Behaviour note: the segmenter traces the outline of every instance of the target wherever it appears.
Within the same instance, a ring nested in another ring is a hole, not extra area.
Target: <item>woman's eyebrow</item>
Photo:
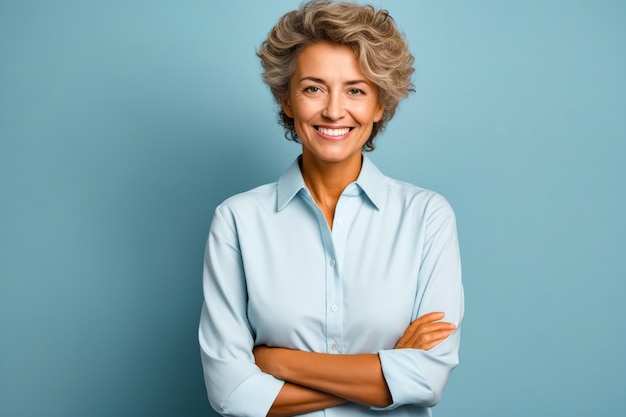
[[[326,84],[326,82],[322,79],[315,77],[309,76],[305,76],[299,80],[299,82],[308,81],[310,81],[321,84]],[[358,79],[354,80],[347,81],[343,84],[347,85],[364,84],[368,84],[367,80],[361,79]]]
[[[316,83],[325,84],[325,81],[322,79],[314,77],[309,76],[305,76],[299,80],[299,82],[308,81],[312,81]]]
[[[345,84],[347,85],[364,84],[369,84],[366,80],[358,79],[356,80],[347,81]]]

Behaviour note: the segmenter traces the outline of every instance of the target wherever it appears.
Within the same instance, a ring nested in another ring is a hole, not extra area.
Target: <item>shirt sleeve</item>
[[[221,415],[243,417],[265,417],[284,383],[270,375],[262,372],[255,364],[252,352],[254,345],[253,333],[247,317],[247,295],[245,277],[235,226],[230,214],[225,215],[221,206],[216,211],[211,226],[204,256],[203,283],[204,303],[202,309],[199,327],[199,342],[205,382],[210,405]]]
[[[379,410],[390,410],[406,404],[413,404],[426,407],[431,407],[438,403],[451,372],[459,362],[458,357],[460,338],[460,329],[464,311],[464,297],[461,276],[461,266],[455,216],[446,200],[437,195],[428,204],[425,211],[425,236],[418,279],[418,285],[413,320],[429,312],[441,311],[445,313],[444,321],[451,322],[457,326],[456,331],[444,341],[430,350],[406,349],[382,350],[378,352],[384,376],[393,399],[392,404],[384,408],[372,408]]]

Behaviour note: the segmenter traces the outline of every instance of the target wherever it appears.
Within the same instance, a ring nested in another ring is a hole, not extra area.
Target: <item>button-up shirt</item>
[[[386,177],[364,156],[358,179],[347,186],[338,200],[331,229],[306,187],[297,160],[278,181],[229,198],[216,208],[205,251],[203,286],[205,300],[201,314],[199,338],[208,397],[213,408],[223,415],[261,417],[266,415],[284,382],[260,370],[255,364],[252,349],[259,345],[338,354],[377,353],[394,403],[383,409],[349,403],[312,413],[316,417],[334,417],[380,415],[381,410],[394,417],[431,415],[430,407],[437,403],[451,371],[458,363],[460,328],[464,306],[459,251],[454,213],[446,200],[434,192]],[[414,349],[394,349],[395,344],[413,319],[433,311],[444,311],[446,321],[456,324],[458,329],[444,341],[429,351]]]

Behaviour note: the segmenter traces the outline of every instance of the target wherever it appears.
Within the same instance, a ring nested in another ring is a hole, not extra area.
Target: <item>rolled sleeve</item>
[[[222,414],[228,416],[249,417],[266,416],[275,398],[285,382],[279,380],[268,374],[258,373],[248,378],[236,389],[231,394],[222,405]]]
[[[432,407],[438,403],[451,372],[458,363],[457,345],[460,333],[458,328],[455,333],[435,348],[430,351],[414,349],[403,349],[383,350],[378,352],[384,376],[393,400],[391,404],[384,408],[372,408],[379,410],[389,410],[405,404],[414,404],[426,407]]]
[[[254,337],[247,318],[247,296],[245,279],[235,229],[228,217],[219,206],[213,219],[205,252],[203,280],[204,301],[199,326],[199,341],[206,388],[211,406],[221,415],[243,417],[265,417],[274,401],[284,382],[262,372],[255,364],[252,352],[254,345]]]

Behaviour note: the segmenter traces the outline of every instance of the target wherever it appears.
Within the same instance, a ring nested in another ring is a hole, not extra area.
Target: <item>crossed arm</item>
[[[377,354],[361,354],[341,355],[310,352],[281,348],[274,348],[259,346],[254,349],[255,362],[260,369],[285,382],[268,413],[268,417],[285,417],[315,411],[348,402],[354,402],[376,407],[385,407],[393,402],[383,374],[380,361]],[[395,349],[407,348],[429,350],[453,333],[456,327],[450,323],[440,321],[445,313],[435,312],[424,315],[413,321],[395,345]]]

